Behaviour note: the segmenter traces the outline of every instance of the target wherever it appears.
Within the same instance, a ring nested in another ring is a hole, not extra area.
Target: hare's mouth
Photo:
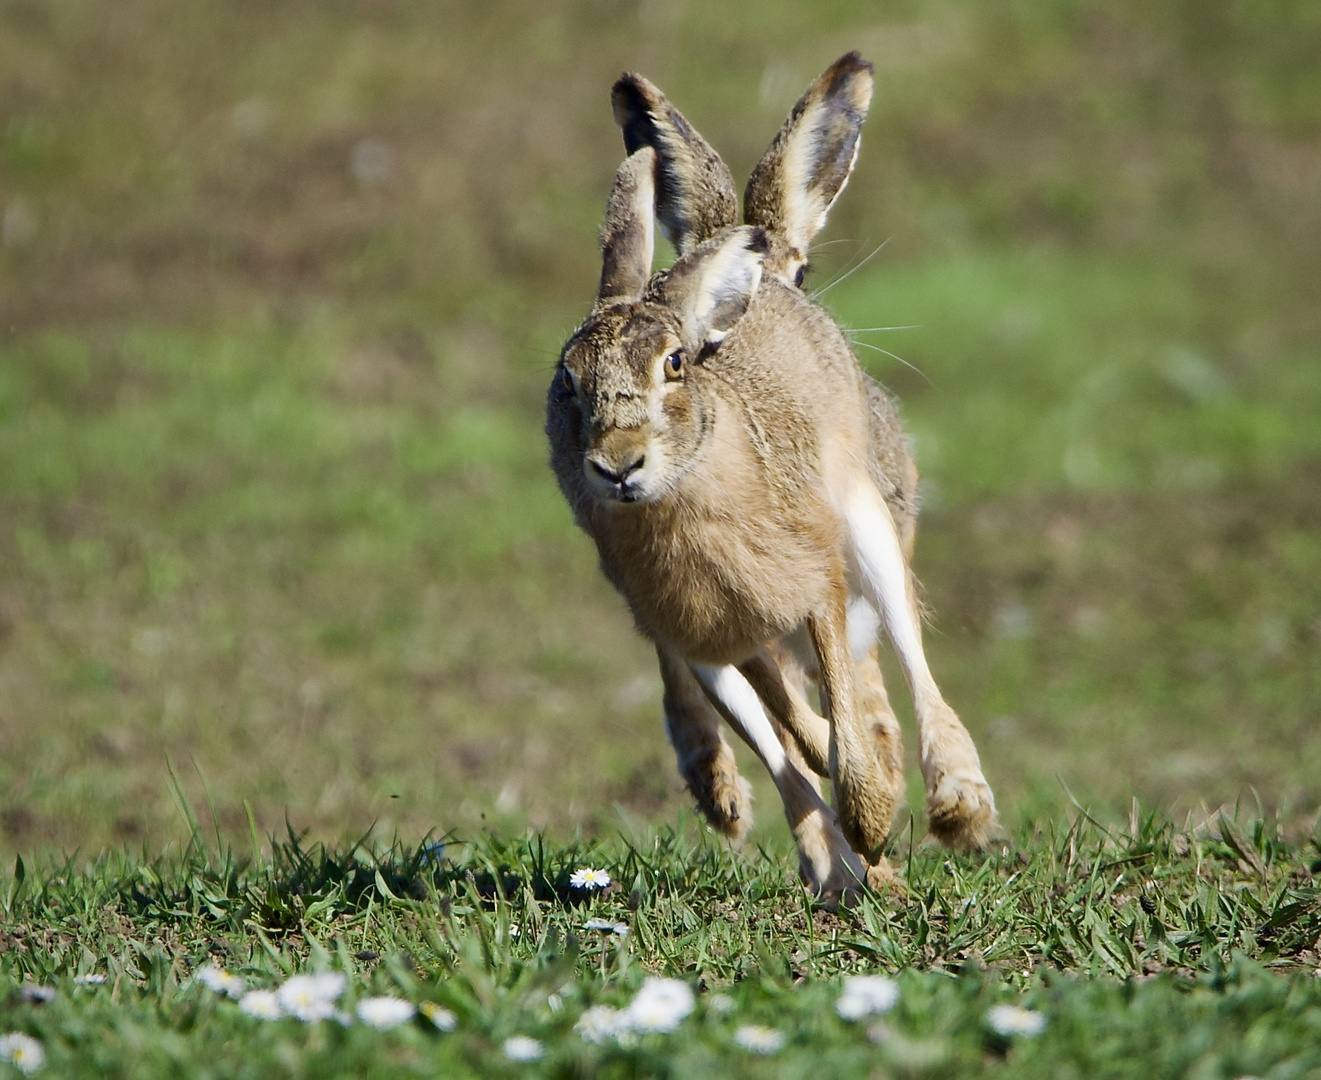
[[[598,453],[590,453],[585,457],[584,468],[590,487],[598,497],[606,501],[629,504],[649,500],[651,486],[648,482],[647,460],[643,452],[630,455],[627,461],[617,461]]]
[[[593,484],[593,490],[602,501],[624,504],[632,504],[653,501],[653,496],[645,484],[628,481],[623,482],[607,483],[598,482]]]

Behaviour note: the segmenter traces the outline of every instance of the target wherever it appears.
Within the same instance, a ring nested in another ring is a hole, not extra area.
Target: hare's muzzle
[[[641,432],[616,430],[608,433],[584,455],[584,468],[590,488],[600,498],[612,501],[631,503],[646,498],[647,441]]]

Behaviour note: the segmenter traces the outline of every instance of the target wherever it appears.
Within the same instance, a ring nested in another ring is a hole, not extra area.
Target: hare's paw
[[[825,807],[811,811],[792,829],[798,845],[801,877],[805,886],[821,901],[830,906],[852,903],[860,894],[867,877],[863,863],[850,848],[833,821],[834,815]]]
[[[868,760],[861,768],[847,769],[841,766],[835,779],[835,800],[841,829],[854,849],[870,862],[879,859],[886,843],[896,806],[893,783],[879,775],[879,763]]]
[[[886,858],[882,857],[879,860],[866,868],[866,880],[869,887],[874,891],[901,896],[907,895],[907,886],[905,880]]]
[[[987,846],[990,831],[996,823],[996,812],[993,794],[980,769],[944,772],[938,775],[926,794],[930,831],[943,844],[954,849],[967,851],[982,850]]]
[[[737,842],[745,837],[753,822],[751,786],[739,772],[732,753],[726,748],[722,748],[723,752],[711,755],[699,763],[694,761],[684,771],[689,788],[703,815],[712,827],[730,840]]]

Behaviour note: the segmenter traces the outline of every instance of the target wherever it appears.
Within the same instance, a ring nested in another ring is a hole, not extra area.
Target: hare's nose
[[[614,471],[603,464],[595,458],[590,459],[590,464],[595,471],[610,483],[622,485],[627,481],[629,477],[643,466],[645,462],[645,453],[639,453],[631,462],[617,467],[618,471]]]

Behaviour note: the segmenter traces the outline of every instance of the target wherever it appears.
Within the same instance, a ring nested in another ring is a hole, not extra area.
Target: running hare
[[[749,187],[748,214],[766,213],[770,228],[731,225],[733,195],[694,225],[692,213],[713,205],[691,181],[727,170],[658,92],[633,76],[616,87],[616,111],[635,150],[617,173],[602,232],[603,269],[596,307],[566,345],[547,399],[552,465],[579,522],[596,542],[604,571],[628,601],[640,629],[656,643],[666,679],[669,719],[702,715],[690,674],[771,769],[781,792],[809,883],[826,892],[843,892],[864,872],[810,780],[790,761],[762,704],[802,747],[809,763],[832,774],[843,829],[874,882],[889,878],[882,852],[893,804],[894,762],[881,763],[857,693],[848,628],[849,597],[859,595],[881,612],[914,693],[932,818],[945,824],[948,838],[970,845],[981,842],[995,809],[970,739],[927,671],[906,554],[912,521],[896,521],[896,473],[910,467],[888,399],[876,400],[836,324],[797,289],[761,269],[794,278],[801,253],[848,174],[856,144],[856,120],[847,158],[829,169],[831,110],[863,83],[862,112],[871,88],[865,64],[848,56],[814,84],[777,137]],[[770,654],[776,641],[805,626],[830,719],[829,738]],[[654,214],[674,237],[681,256],[668,272],[650,275]],[[815,223],[794,232],[804,206]],[[682,143],[656,150],[676,130]]]
[[[871,65],[852,52],[840,58],[817,79],[795,105],[749,180],[744,201],[746,223],[765,227],[771,247],[762,265],[784,283],[802,287],[809,245],[852,172],[872,91]],[[627,74],[616,83],[611,98],[629,152],[651,145],[657,154],[657,214],[663,230],[681,253],[737,223],[733,178],[720,158],[657,89],[637,75]],[[685,687],[682,667],[663,662],[667,725],[685,776],[712,824],[734,837],[745,831],[747,815],[733,759],[702,696]],[[880,385],[863,377],[871,412],[871,476],[888,504],[906,561],[911,555],[915,537],[917,472],[895,406]],[[903,787],[900,730],[887,698],[875,649],[876,611],[857,599],[850,605],[851,635],[856,643],[860,706],[869,718],[883,767],[890,773],[896,801]],[[925,724],[919,714],[919,738],[932,830],[943,842],[961,848],[981,846],[990,817],[964,798],[952,804],[940,798],[950,790],[942,785],[948,746],[968,741],[961,729],[948,736],[941,726]],[[811,657],[804,652],[799,634],[797,659],[782,649],[775,652],[785,673],[812,673]]]
[[[872,89],[871,66],[851,52],[829,68],[797,103],[750,179],[745,199],[747,223],[765,227],[770,247],[763,267],[786,284],[801,287],[807,269],[807,248],[851,174]],[[649,145],[657,152],[657,211],[660,224],[681,253],[738,222],[733,179],[722,160],[656,88],[639,76],[626,73],[612,89],[614,112],[630,152]],[[662,656],[666,725],[684,778],[711,825],[733,838],[741,838],[751,823],[746,785],[720,732],[719,719],[683,664]],[[859,702],[875,740],[890,799],[876,810],[887,827],[903,791],[901,731],[885,692],[876,647],[877,613],[860,599],[850,606],[851,634],[856,652]],[[871,412],[872,476],[890,508],[906,558],[910,556],[915,532],[917,472],[893,403],[878,383],[863,377]],[[797,738],[784,744],[797,763],[824,774],[828,730],[799,697]],[[773,649],[781,670],[798,686],[815,671],[809,644],[800,633],[788,643],[797,650]],[[980,838],[968,834],[960,818],[933,816],[933,830],[947,842],[973,847]]]

